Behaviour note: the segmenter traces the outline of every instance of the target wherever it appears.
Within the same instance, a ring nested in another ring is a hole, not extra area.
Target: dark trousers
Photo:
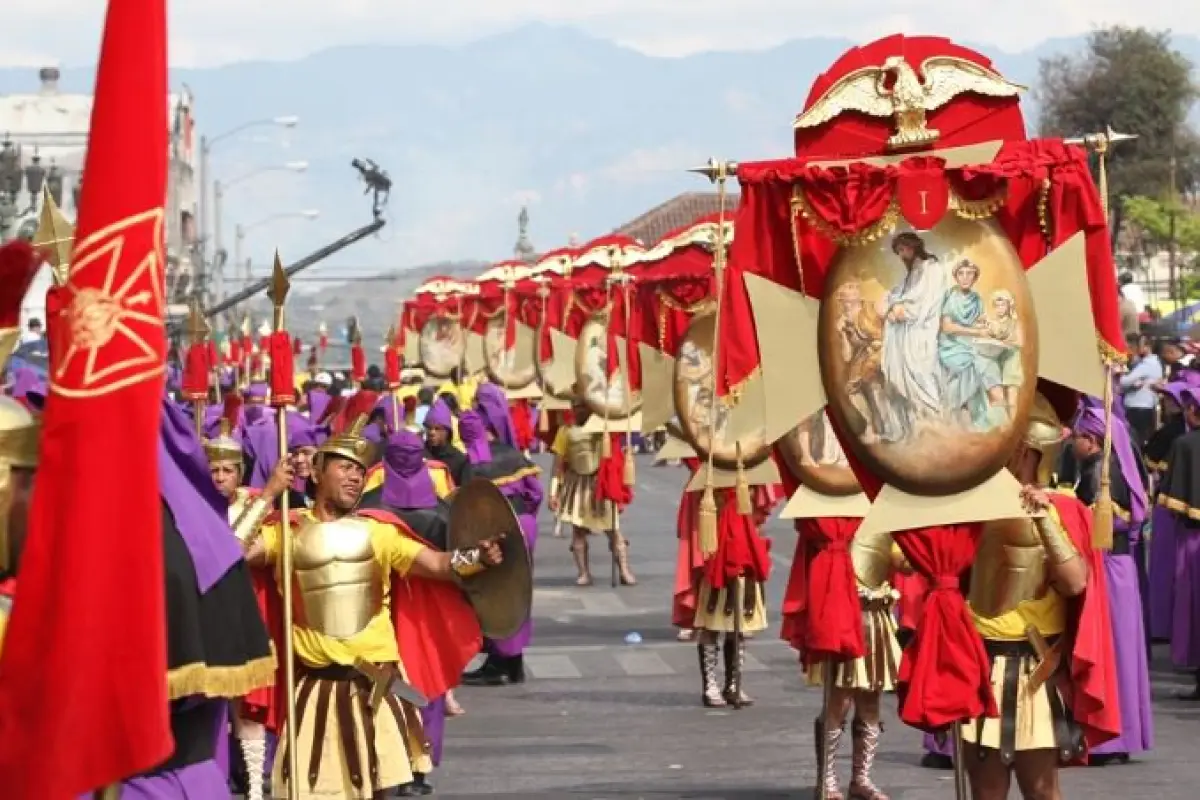
[[[1154,431],[1156,418],[1156,411],[1152,408],[1131,408],[1127,407],[1125,411],[1127,419],[1133,431],[1139,446],[1144,445]]]

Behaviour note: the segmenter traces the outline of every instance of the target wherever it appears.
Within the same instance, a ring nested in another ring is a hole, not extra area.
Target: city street
[[[745,686],[758,704],[740,711],[702,709],[696,646],[677,642],[668,618],[674,568],[676,511],[685,472],[682,468],[655,467],[648,458],[639,458],[636,500],[623,521],[639,586],[610,589],[607,546],[593,538],[592,561],[597,585],[577,588],[566,538],[553,538],[553,522],[543,509],[536,560],[535,645],[527,654],[528,681],[522,686],[459,689],[458,696],[468,715],[448,721],[444,762],[432,778],[440,797],[601,798],[675,798],[753,800],[811,797],[814,779],[813,720],[821,704],[821,692],[802,686],[794,653],[777,638],[779,608],[795,539],[790,523],[770,522],[774,568],[768,598],[773,627],[750,643]],[[1171,671],[1161,651],[1156,654],[1155,683],[1157,750],[1127,765],[1071,770],[1065,777],[1065,797],[1151,797],[1168,800],[1195,798],[1200,706],[1171,699],[1189,680]],[[888,723],[876,772],[876,782],[894,798],[954,798],[952,774],[920,768],[921,735],[895,722],[895,698],[885,700]],[[849,779],[848,745],[838,770]],[[626,635],[637,632],[642,643],[626,644]]]

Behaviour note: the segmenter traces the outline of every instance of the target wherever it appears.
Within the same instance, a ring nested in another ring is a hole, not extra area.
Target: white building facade
[[[61,92],[59,85],[60,71],[55,67],[44,67],[37,74],[36,92],[0,95],[0,240],[31,235],[37,226],[42,186],[46,185],[67,218],[74,220],[87,143],[93,99],[91,95]],[[195,270],[196,217],[199,195],[197,138],[194,134],[194,101],[187,87],[167,97],[167,122],[169,134],[166,240],[168,302],[176,302],[189,291]],[[53,280],[48,266],[39,273],[25,300],[22,310],[22,327],[31,319],[44,319],[46,293]]]

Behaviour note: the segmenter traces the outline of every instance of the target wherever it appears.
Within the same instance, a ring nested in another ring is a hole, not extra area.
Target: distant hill
[[[175,71],[173,85],[187,84],[195,94],[198,126],[208,134],[219,134],[249,120],[281,114],[299,114],[302,123],[285,137],[264,127],[223,142],[213,152],[213,173],[227,179],[267,164],[305,158],[312,165],[304,175],[274,174],[230,189],[223,214],[228,248],[235,223],[249,224],[269,214],[315,207],[322,213],[315,222],[281,222],[250,232],[244,252],[264,265],[276,244],[287,254],[302,254],[368,221],[369,208],[348,162],[355,157],[371,157],[391,173],[393,184],[389,224],[379,238],[355,245],[312,272],[325,280],[327,319],[357,311],[382,316],[408,283],[402,271],[394,281],[356,283],[334,291],[329,279],[431,263],[500,260],[512,253],[519,207],[529,205],[532,242],[543,251],[563,245],[574,232],[584,240],[611,230],[675,194],[708,187],[684,169],[714,156],[744,160],[784,156],[791,152],[791,122],[814,78],[852,43],[834,38],[801,38],[766,51],[654,58],[568,28],[533,25],[461,46],[365,46],[330,49],[289,63],[248,62],[210,69]],[[1060,39],[1014,55],[980,47],[1011,80],[1033,84],[1040,56],[1081,48],[1081,39]],[[35,70],[0,70],[0,93],[36,87]],[[65,90],[90,90],[91,72],[67,69],[61,82]],[[1175,46],[1200,64],[1200,39],[1178,36]]]

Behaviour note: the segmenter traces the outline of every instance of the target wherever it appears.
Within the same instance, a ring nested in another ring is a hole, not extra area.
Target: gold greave
[[[818,784],[814,796],[819,797],[821,793],[821,785],[823,781],[826,800],[843,800],[836,771],[836,757],[844,730],[844,725],[828,729],[823,717],[817,717],[814,723],[815,731],[814,741],[818,766]]]
[[[717,675],[719,650],[717,644],[702,641],[697,644],[702,680],[702,702],[705,707],[724,707],[726,703],[719,686]]]
[[[849,792],[850,800],[888,800],[887,796],[873,784],[870,775],[881,737],[882,727],[878,722],[870,724],[856,717],[852,725],[852,776]]]
[[[628,542],[617,531],[609,532],[610,549],[617,563],[621,585],[637,585],[637,580],[629,567],[628,556]]]
[[[1055,565],[1064,564],[1079,555],[1068,535],[1059,523],[1050,515],[1036,518],[1035,525],[1050,562]]]
[[[570,548],[578,572],[577,585],[590,585],[592,581],[589,564],[589,546],[586,537],[575,535]]]

